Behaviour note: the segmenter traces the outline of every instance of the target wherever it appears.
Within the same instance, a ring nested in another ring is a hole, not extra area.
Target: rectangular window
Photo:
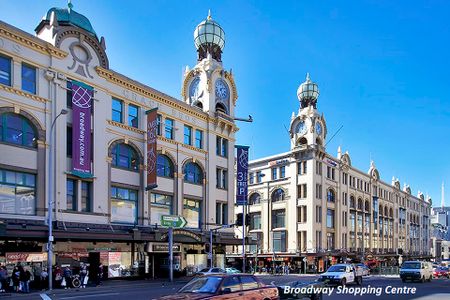
[[[166,118],[165,121],[165,138],[173,140],[174,138],[174,121],[172,119]]]
[[[67,77],[66,86],[66,104],[67,108],[72,108],[72,94],[73,96],[72,89],[72,80],[68,78]]]
[[[81,181],[81,211],[84,212],[91,212],[92,208],[92,183],[90,182]]]
[[[26,91],[32,94],[36,94],[36,68],[22,63],[22,74],[21,72],[22,78],[22,90]]]
[[[195,134],[195,147],[199,149],[203,149],[203,131],[196,129]]]
[[[327,228],[334,228],[334,210],[330,209],[327,209]]]
[[[297,186],[297,196],[300,200],[301,199],[307,198],[307,184],[301,184]]]
[[[168,195],[161,194],[155,193],[151,193],[150,196],[150,224],[154,225],[155,224],[161,225],[161,216],[164,215],[171,215],[173,212],[173,197]]]
[[[262,228],[261,225],[261,213],[251,213],[250,216],[251,221],[250,226],[250,230],[257,230]]]
[[[0,213],[7,214],[30,215],[36,215],[36,175],[27,173],[17,172],[0,169]]]
[[[328,232],[327,233],[327,250],[334,250],[335,246],[335,240],[334,235],[335,237],[334,233]]]
[[[272,229],[285,227],[285,211],[284,209],[282,210],[273,210],[272,213]]]
[[[228,157],[228,140],[219,136],[217,136],[216,139],[216,154],[219,155],[217,156]]]
[[[188,199],[185,198],[183,201],[183,209],[182,214],[184,218],[185,218],[187,222],[186,227],[191,228],[200,228],[201,220],[201,202],[200,200]]]
[[[333,168],[331,168],[331,179],[334,180],[335,180],[335,169]]]
[[[0,55],[0,84],[11,86],[11,59],[7,57]]]
[[[184,126],[184,144],[188,145],[192,145],[192,127],[185,125]]]
[[[128,107],[128,125],[135,128],[139,128],[139,107],[131,104]]]
[[[217,202],[216,203],[216,224],[223,225],[227,225],[228,223],[228,207],[227,203]]]
[[[297,221],[300,223],[306,223],[307,221],[307,206],[302,205],[297,207]]]
[[[137,224],[137,209],[138,191],[136,190],[116,187],[112,186],[111,189],[111,222],[133,224]]]
[[[262,173],[261,171],[257,171],[256,175],[257,183],[261,183],[262,181]]]
[[[66,145],[66,153],[68,157],[72,157],[73,134],[72,127],[68,126],[67,128]]]
[[[316,206],[316,223],[321,223],[322,221],[322,210],[321,206]]]
[[[122,123],[123,119],[122,120],[123,106],[123,102],[120,100],[113,98],[112,101],[112,121],[119,122],[117,123]]]
[[[277,168],[272,168],[271,171],[272,176],[272,180],[276,180],[277,178]]]
[[[316,164],[316,174],[318,175],[322,175],[322,163],[317,161]]]
[[[273,246],[274,252],[286,252],[286,231],[277,231],[273,232]]]
[[[228,173],[226,169],[218,168],[216,170],[216,187],[220,189],[227,189],[228,187]]]
[[[67,179],[66,184],[66,196],[67,210],[77,211],[77,185],[75,180],[71,179]]]
[[[157,125],[157,135],[161,136],[162,132],[161,130],[162,122],[162,116],[159,114],[157,114],[157,119],[156,117]]]
[[[286,167],[285,166],[281,166],[280,169],[280,178],[285,178],[285,171]]]
[[[254,184],[254,173],[249,173],[249,184]]]

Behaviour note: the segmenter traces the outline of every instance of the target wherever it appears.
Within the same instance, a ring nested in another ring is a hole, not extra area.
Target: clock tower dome
[[[306,76],[306,80],[300,85],[297,91],[297,96],[300,102],[300,108],[296,115],[293,111],[290,126],[291,149],[306,149],[314,146],[319,150],[323,150],[327,132],[325,118],[317,110],[317,101],[319,94],[318,84],[312,82],[308,73]]]
[[[182,98],[186,103],[199,109],[213,116],[221,115],[226,118],[234,118],[234,109],[237,98],[237,93],[232,72],[231,70],[227,71],[223,68],[222,55],[225,44],[225,33],[221,26],[211,17],[211,13],[209,11],[207,18],[198,25],[194,31],[194,43],[197,50],[197,63],[193,69],[187,67],[183,75]]]

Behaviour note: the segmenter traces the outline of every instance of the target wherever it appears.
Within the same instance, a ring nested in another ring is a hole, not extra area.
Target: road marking
[[[81,298],[96,297],[112,296],[121,294],[119,293],[107,293],[99,294],[101,293],[97,293],[93,294],[87,294],[76,296],[72,296],[62,297],[58,299],[72,299]]]
[[[43,293],[41,293],[40,296],[43,300],[52,300],[47,294]]]

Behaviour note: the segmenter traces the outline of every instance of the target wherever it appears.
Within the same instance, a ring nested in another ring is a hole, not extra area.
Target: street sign
[[[186,226],[187,222],[186,219],[181,216],[171,215],[162,215],[161,218],[161,226],[166,227],[178,228],[182,228]]]

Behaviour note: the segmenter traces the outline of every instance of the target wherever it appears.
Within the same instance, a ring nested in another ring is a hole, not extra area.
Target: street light
[[[62,109],[58,115],[56,116],[51,125],[50,131],[49,156],[49,186],[48,209],[48,243],[47,247],[48,255],[48,269],[49,287],[49,291],[53,290],[52,289],[52,284],[53,276],[52,272],[53,256],[53,248],[52,244],[54,239],[52,231],[53,231],[52,217],[53,211],[53,161],[53,130],[57,120],[61,115],[65,115],[69,112],[65,109]]]

